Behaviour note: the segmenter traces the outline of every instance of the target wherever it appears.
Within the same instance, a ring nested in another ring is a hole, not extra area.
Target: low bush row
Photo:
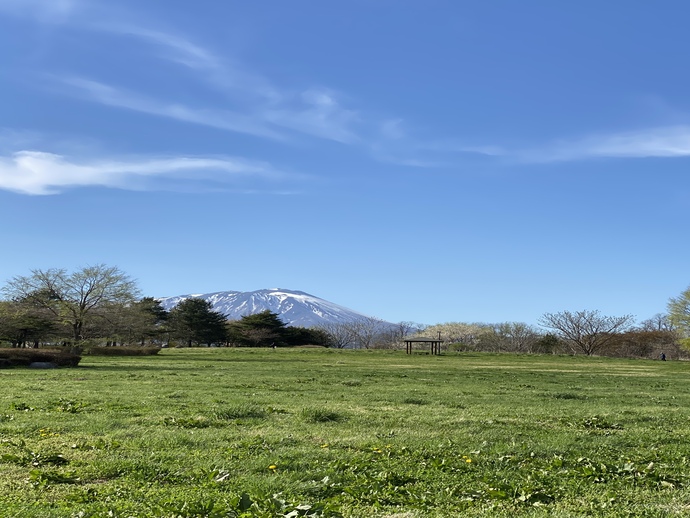
[[[19,366],[29,366],[36,363],[49,364],[60,367],[76,367],[81,360],[81,356],[68,351],[47,349],[24,349],[12,348],[10,349],[0,349],[0,367],[5,368]]]
[[[132,346],[113,346],[109,347],[99,346],[96,346],[85,349],[85,354],[96,356],[149,356],[158,354],[162,347],[138,346],[140,347]]]

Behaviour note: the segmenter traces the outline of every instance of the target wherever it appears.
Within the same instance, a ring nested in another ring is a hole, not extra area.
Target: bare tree
[[[388,348],[402,348],[404,339],[408,336],[417,334],[424,330],[426,326],[418,323],[407,321],[402,321],[394,324],[383,323],[381,327],[382,328],[377,341],[377,347]]]
[[[598,311],[583,310],[574,312],[564,311],[557,313],[546,313],[540,318],[539,323],[543,327],[554,330],[571,348],[573,352],[581,352],[587,355],[592,355],[604,347],[615,338],[616,334],[627,330],[630,326],[633,319],[632,314],[619,317],[605,316]]]
[[[630,357],[648,357],[646,358],[658,357],[660,353],[664,351],[669,354],[678,355],[677,333],[673,331],[653,329],[649,330],[635,328],[622,333],[617,334],[614,339],[610,341],[602,352],[607,356]]]
[[[357,347],[368,349],[377,344],[381,339],[386,330],[386,324],[383,320],[373,317],[363,317],[350,323],[350,327],[354,338],[354,342]]]
[[[449,322],[434,325],[427,327],[418,334],[419,337],[431,338],[435,339],[439,338],[443,340],[447,343],[456,344],[462,344],[462,346],[473,350],[479,342],[482,335],[487,332],[487,324],[455,322]]]
[[[485,332],[479,335],[479,349],[499,352],[533,352],[534,347],[540,336],[534,328],[525,323],[519,322],[506,322],[493,325],[487,328]]]
[[[676,328],[671,321],[667,314],[658,313],[652,317],[641,322],[638,328],[643,331],[667,331],[672,332],[676,330]]]
[[[329,337],[332,347],[341,349],[344,348],[353,347],[355,342],[355,337],[353,333],[352,327],[349,322],[330,322],[321,324],[315,327],[326,333]]]
[[[133,303],[138,293],[135,282],[116,267],[109,267],[101,264],[87,267],[69,274],[65,269],[32,270],[30,276],[17,276],[10,280],[2,291],[12,299],[29,301],[37,307],[43,308],[54,316],[58,322],[66,324],[71,328],[73,338],[76,342],[83,338],[83,332],[90,318],[98,318],[99,312],[113,305],[124,305]]]

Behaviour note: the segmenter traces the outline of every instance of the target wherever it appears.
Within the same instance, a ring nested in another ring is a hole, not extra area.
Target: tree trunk
[[[81,341],[82,337],[82,327],[83,323],[79,321],[73,323],[73,327],[74,339],[75,343]]]

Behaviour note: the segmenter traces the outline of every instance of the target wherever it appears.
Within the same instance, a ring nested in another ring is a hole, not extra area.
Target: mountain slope
[[[163,298],[159,299],[163,307],[168,311],[180,302],[189,298],[200,298],[210,302],[214,310],[233,320],[239,319],[243,316],[269,310],[279,315],[286,324],[291,326],[310,327],[327,324],[349,322],[369,317],[355,311],[303,292],[283,289],[265,289],[249,292],[227,291],[204,294],[194,294]]]

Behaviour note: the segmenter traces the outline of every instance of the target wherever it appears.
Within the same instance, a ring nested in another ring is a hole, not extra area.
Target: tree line
[[[198,346],[203,345],[223,345],[251,347],[278,347],[310,344],[340,348],[398,348],[409,337],[441,338],[448,349],[499,352],[554,353],[640,357],[649,357],[665,352],[680,357],[690,346],[690,287],[668,302],[668,314],[659,314],[638,324],[628,315],[617,317],[603,315],[597,311],[565,311],[544,314],[539,320],[539,328],[520,322],[507,322],[494,324],[451,322],[428,326],[407,322],[392,324],[376,318],[364,317],[359,320],[327,324],[311,328],[287,326],[276,313],[266,311],[229,322],[224,315],[214,311],[208,301],[196,298],[185,299],[168,312],[154,297],[142,297],[136,283],[118,268],[101,264],[86,267],[70,273],[63,269],[32,270],[30,275],[13,277],[2,289],[4,299],[0,301],[0,341],[15,347],[38,347],[43,344],[156,345]]]
[[[321,330],[286,326],[277,314],[268,311],[243,317],[235,321],[228,321],[225,316],[213,310],[210,302],[196,298],[186,299],[167,312],[159,301],[151,297],[141,297],[135,282],[118,268],[99,264],[70,273],[63,269],[33,270],[29,276],[18,276],[11,279],[1,291],[5,297],[0,303],[0,339],[13,347],[38,347],[42,345],[71,345],[90,344],[111,346],[140,344],[196,346],[207,345],[260,346],[329,345],[328,336]]]
[[[442,340],[446,349],[460,351],[530,353],[576,354],[624,357],[656,357],[661,356],[684,357],[690,350],[690,287],[679,296],[669,301],[668,314],[660,314],[636,324],[632,315],[616,316],[606,316],[595,310],[565,311],[544,314],[538,321],[539,327],[520,322],[481,323],[450,322],[427,326],[406,322],[391,324],[372,318],[364,318],[357,321],[327,324],[321,328],[330,336],[331,347],[350,348],[402,348],[405,338],[428,338]]]

